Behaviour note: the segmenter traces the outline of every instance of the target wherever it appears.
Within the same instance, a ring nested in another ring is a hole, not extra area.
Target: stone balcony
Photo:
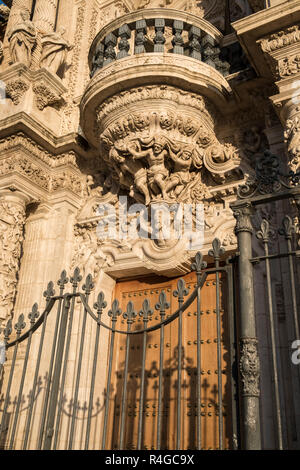
[[[218,108],[227,107],[233,93],[226,77],[234,71],[230,60],[232,53],[239,45],[233,35],[225,38],[219,30],[206,20],[189,13],[170,9],[157,8],[131,12],[111,22],[100,31],[92,43],[89,54],[89,62],[91,78],[81,101],[81,126],[90,144],[97,147],[104,129],[117,117],[114,112],[105,118],[98,109],[106,105],[107,100],[115,98],[132,87],[167,86],[174,87],[181,92],[187,92],[192,89],[194,94],[199,95]],[[135,101],[134,108],[137,113],[145,105],[144,101],[139,99],[139,105]],[[166,111],[166,103],[156,101],[155,105],[157,109],[163,107]],[[123,109],[122,114],[128,113],[128,106]],[[192,113],[192,107],[188,114]]]

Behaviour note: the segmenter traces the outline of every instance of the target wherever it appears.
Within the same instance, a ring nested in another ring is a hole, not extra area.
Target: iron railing
[[[198,449],[204,448],[203,423],[213,413],[203,411],[203,391],[208,381],[204,377],[202,351],[204,342],[202,332],[204,318],[202,309],[201,292],[208,276],[213,275],[215,284],[216,346],[217,364],[216,371],[217,377],[216,402],[213,406],[217,420],[215,441],[218,449],[238,447],[237,402],[237,385],[234,371],[235,357],[235,341],[233,278],[232,265],[229,258],[224,265],[223,250],[219,240],[215,239],[209,255],[214,261],[214,266],[208,269],[201,253],[197,254],[192,268],[196,273],[197,281],[190,295],[183,279],[178,280],[177,287],[173,293],[178,303],[176,311],[166,315],[169,305],[165,290],[161,291],[154,306],[146,298],[139,312],[135,310],[134,302],[129,301],[123,313],[118,300],[114,300],[108,312],[103,313],[107,306],[103,292],[99,293],[93,309],[88,304],[94,286],[90,274],[79,291],[81,276],[77,268],[69,281],[64,270],[59,280],[59,294],[55,295],[53,282],[49,283],[45,294],[47,305],[40,317],[36,303],[29,315],[30,322],[29,329],[23,333],[26,328],[24,316],[20,316],[15,326],[16,338],[11,342],[12,320],[8,322],[4,332],[7,354],[12,359],[4,374],[8,375],[2,398],[1,441],[2,448],[42,449],[81,448],[111,449],[116,441],[118,450],[126,448],[128,441],[127,417],[128,413],[128,388],[132,357],[130,353],[134,338],[140,338],[138,345],[141,351],[139,357],[140,365],[135,367],[139,380],[139,396],[137,400],[137,441],[133,444],[136,449],[144,449],[144,438],[147,409],[145,410],[147,378],[146,366],[149,335],[159,331],[158,360],[158,389],[154,424],[157,436],[152,439],[152,448],[159,449],[166,445],[165,389],[166,385],[166,349],[165,340],[166,328],[176,322],[178,335],[176,347],[177,354],[176,398],[176,406],[173,411],[176,416],[176,440],[172,447],[179,449],[186,447],[182,432],[186,418],[183,414],[183,391],[186,387],[183,377],[187,370],[184,365],[184,352],[186,345],[183,335],[183,321],[189,330],[189,309],[195,301],[196,331],[196,364],[193,368],[193,374],[196,378],[194,412],[196,421],[194,431],[196,438],[191,438],[188,445]],[[81,431],[84,435],[78,445],[79,398],[83,377],[85,346],[89,349],[92,359],[92,368],[88,385],[84,384],[88,389],[87,415],[83,418]],[[102,410],[101,430],[95,430],[93,414],[96,408],[95,392],[97,372],[101,366],[99,361],[105,354],[107,359],[105,394]],[[67,376],[69,372],[75,323],[80,318],[78,333],[76,361],[72,363],[72,397],[69,414],[65,410]],[[230,409],[226,411],[230,421],[230,432],[224,430],[224,414],[223,377],[225,371],[228,378]],[[122,374],[122,384],[117,385],[121,393],[121,403],[119,411],[113,406],[115,393],[114,376]],[[225,320],[229,336],[229,358],[224,366],[223,353],[224,341],[223,336]],[[41,401],[41,365],[45,358],[45,347],[47,356],[46,380]],[[119,365],[117,345],[120,338],[125,338],[124,363]],[[87,326],[89,318],[94,332],[94,344],[87,344]],[[154,309],[159,312],[160,322],[149,325]],[[45,342],[52,313],[52,340]],[[101,340],[105,330],[109,335],[109,344],[102,345]],[[62,422],[68,414],[67,430],[63,437]],[[37,341],[33,356],[31,350],[32,340],[36,335]],[[120,318],[126,325],[126,329],[117,327]],[[72,291],[65,292],[67,283],[72,285]],[[33,430],[38,428],[37,436],[33,438]],[[29,397],[28,403],[23,404],[27,393]],[[21,413],[26,415],[20,426]],[[78,303],[83,307],[83,311],[78,312]],[[222,275],[226,278],[226,289],[222,279]],[[226,296],[226,309],[222,304]],[[33,379],[26,379],[28,372]],[[58,309],[55,316],[54,309],[56,304]],[[36,409],[40,408],[38,419]],[[143,327],[138,322],[140,317]]]

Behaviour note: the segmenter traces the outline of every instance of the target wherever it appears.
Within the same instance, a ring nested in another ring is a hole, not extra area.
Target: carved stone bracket
[[[28,91],[29,87],[29,83],[26,81],[22,79],[17,79],[15,80],[9,81],[6,85],[5,91],[7,97],[11,98],[12,102],[16,105],[18,105],[25,94]]]
[[[240,357],[239,366],[240,374],[242,385],[242,396],[259,397],[260,395],[259,383],[260,375],[260,363],[258,355],[258,342],[256,338],[241,338],[240,343]]]
[[[40,82],[36,82],[33,86],[33,90],[35,94],[35,99],[37,108],[42,111],[45,107],[49,106],[54,107],[58,107],[62,105],[63,101],[62,97],[55,92],[52,91],[50,87],[46,85],[47,84],[43,81],[38,81]]]

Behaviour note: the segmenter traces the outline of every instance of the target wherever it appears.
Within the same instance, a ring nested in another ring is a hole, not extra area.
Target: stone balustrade
[[[230,65],[222,55],[221,51],[223,36],[216,28],[207,21],[199,18],[195,15],[168,9],[151,9],[143,11],[136,11],[123,16],[106,25],[99,33],[94,40],[90,50],[89,59],[91,78],[99,70],[113,62],[128,56],[148,53],[179,54],[199,60],[213,67],[226,77],[230,72]]]

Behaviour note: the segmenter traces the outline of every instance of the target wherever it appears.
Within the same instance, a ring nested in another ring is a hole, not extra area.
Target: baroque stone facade
[[[250,207],[245,206],[233,212],[229,206],[237,199],[239,187],[253,182],[256,164],[266,149],[278,154],[287,170],[298,172],[300,167],[300,8],[298,0],[268,2],[245,0],[115,0],[12,0],[0,8],[0,324],[31,308],[33,303],[41,300],[44,284],[59,275],[62,269],[73,270],[78,266],[83,276],[90,275],[97,286],[104,277],[112,286],[116,280],[153,275],[171,278],[188,273],[197,248],[188,249],[185,241],[175,236],[175,216],[171,221],[171,238],[165,237],[161,220],[157,238],[151,237],[152,209],[156,203],[168,207],[183,204],[193,206],[192,223],[198,222],[194,206],[201,205],[203,212],[201,251],[207,258],[212,241],[217,237],[228,253],[237,252],[237,234],[253,231]],[[256,337],[242,338],[239,365],[243,396],[258,398],[260,369]],[[98,228],[105,219],[99,208],[109,206],[114,209],[116,230],[110,238],[100,238]],[[142,205],[148,218],[143,228],[148,237],[131,239],[125,236]],[[131,209],[130,218],[124,223],[121,211]]]

